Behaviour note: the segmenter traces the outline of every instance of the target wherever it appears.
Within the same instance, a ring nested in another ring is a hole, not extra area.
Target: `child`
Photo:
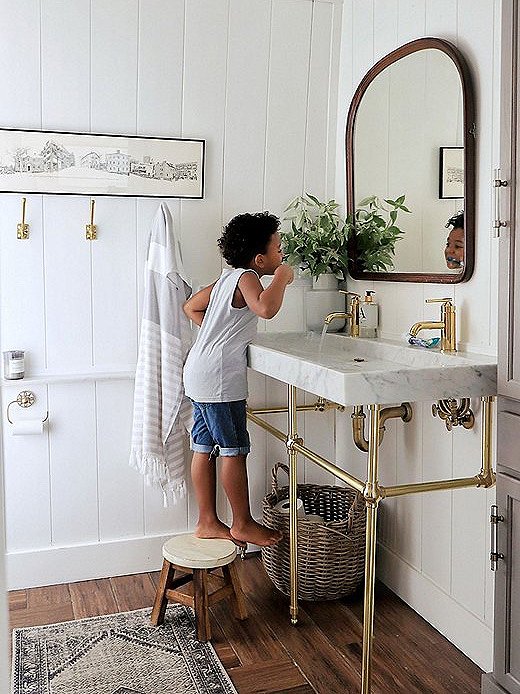
[[[236,215],[226,226],[218,244],[224,258],[232,269],[224,269],[217,281],[193,295],[183,306],[186,316],[201,328],[184,366],[184,384],[186,395],[193,401],[194,423],[191,434],[192,462],[191,473],[199,510],[199,518],[194,535],[203,538],[227,538],[242,546],[248,542],[263,546],[273,545],[281,539],[281,533],[254,522],[250,512],[246,459],[251,447],[246,425],[247,367],[247,347],[256,334],[258,317],[273,318],[280,309],[286,288],[293,280],[293,270],[282,262],[278,218],[266,212]],[[233,519],[231,528],[220,521],[216,512],[216,455],[221,457],[221,480],[232,509]],[[264,275],[274,275],[272,283],[264,290],[259,278]]]
[[[464,266],[464,244],[465,240],[464,223],[464,211],[458,211],[455,215],[450,218],[446,224],[446,228],[453,226],[447,238],[445,250],[445,256],[446,264],[449,269],[456,269],[461,270]]]

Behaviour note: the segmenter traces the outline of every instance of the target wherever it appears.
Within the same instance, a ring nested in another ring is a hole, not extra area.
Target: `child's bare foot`
[[[231,535],[236,542],[247,543],[247,542],[265,547],[274,545],[280,541],[283,535],[280,531],[267,527],[252,520],[242,525],[234,524],[231,529]]]
[[[235,544],[239,546],[244,546],[245,543],[239,541],[231,535],[230,528],[218,519],[213,522],[203,523],[199,522],[196,527],[194,533],[195,536],[202,539],[224,539],[232,541]]]

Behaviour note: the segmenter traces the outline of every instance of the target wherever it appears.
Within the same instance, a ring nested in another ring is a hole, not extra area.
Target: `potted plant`
[[[338,205],[333,199],[323,203],[313,195],[307,194],[296,198],[286,207],[284,220],[290,221],[290,228],[282,233],[282,249],[289,264],[300,268],[304,275],[311,276],[313,283],[312,290],[304,292],[304,305],[306,325],[307,329],[319,331],[323,328],[325,315],[332,312],[345,310],[344,296],[338,292],[338,280],[345,280],[347,275],[348,261],[348,235],[345,221],[338,213]],[[341,326],[340,322],[329,325],[329,331],[338,330]]]
[[[355,254],[355,262],[360,270],[370,272],[390,271],[394,266],[395,244],[404,233],[396,224],[399,211],[408,213],[411,211],[404,205],[405,199],[405,194],[395,200],[387,199],[383,201],[376,196],[371,196],[361,200],[353,215],[349,216],[346,226],[349,239],[354,242]]]
[[[333,200],[322,202],[314,196],[307,193],[292,200],[285,210],[284,220],[290,221],[290,228],[282,234],[282,249],[289,264],[300,268],[315,280],[326,274],[333,275],[334,279],[333,286],[337,286],[337,280],[345,280],[347,275],[348,256],[347,252],[348,236],[346,223],[337,212],[339,205]]]

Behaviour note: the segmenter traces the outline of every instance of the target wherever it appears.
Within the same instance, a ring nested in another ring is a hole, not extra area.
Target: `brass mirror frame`
[[[378,61],[365,75],[356,90],[349,108],[346,129],[346,179],[347,215],[353,214],[355,209],[354,188],[354,132],[356,117],[363,95],[373,80],[387,67],[410,54],[427,49],[438,49],[450,57],[457,68],[461,81],[463,98],[464,196],[465,261],[463,273],[457,275],[440,273],[412,273],[370,272],[357,269],[354,261],[357,257],[355,237],[351,241],[349,249],[349,273],[353,279],[407,282],[438,283],[458,283],[467,281],[472,275],[474,267],[475,209],[475,146],[476,132],[474,92],[470,70],[464,58],[456,47],[444,39],[425,37],[407,43],[393,51]]]

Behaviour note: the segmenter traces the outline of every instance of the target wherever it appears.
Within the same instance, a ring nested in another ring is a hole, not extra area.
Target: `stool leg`
[[[209,619],[208,593],[207,586],[207,569],[193,569],[194,600],[194,606],[196,622],[196,630],[197,640],[202,641],[207,641],[211,639],[211,631]]]
[[[245,598],[241,586],[235,561],[223,567],[222,566],[225,580],[230,583],[233,589],[233,595],[232,599],[234,612],[234,615],[237,619],[242,620],[247,618],[247,611],[245,603]]]
[[[157,626],[163,623],[166,609],[168,601],[165,595],[166,590],[167,590],[175,572],[173,565],[168,560],[164,559],[153,608],[150,619],[153,626]]]

